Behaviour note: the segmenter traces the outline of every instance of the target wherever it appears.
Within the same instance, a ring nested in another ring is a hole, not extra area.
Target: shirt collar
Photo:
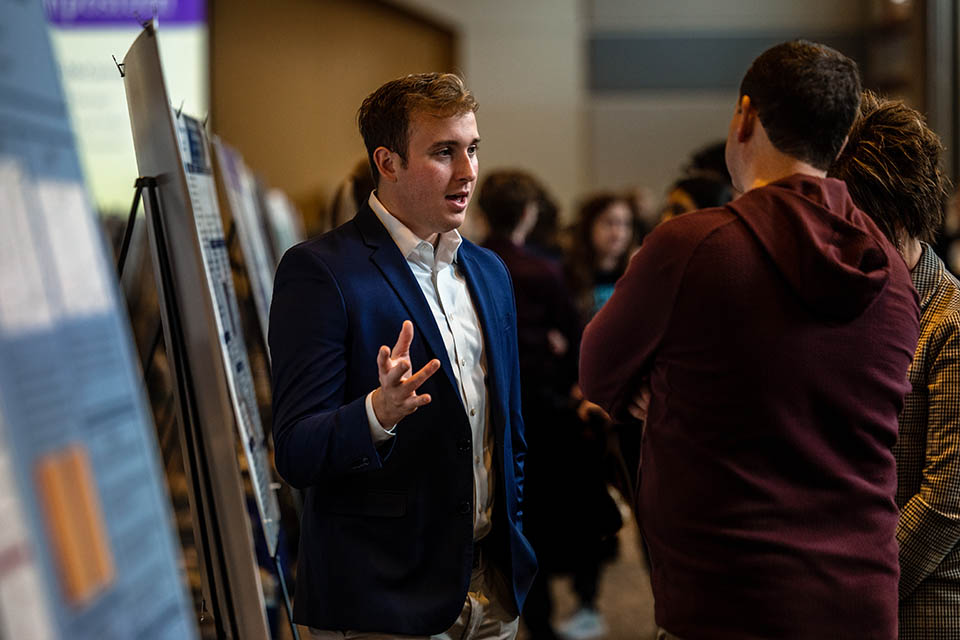
[[[920,259],[917,264],[911,272],[911,279],[919,297],[921,311],[927,306],[940,280],[943,265],[929,245],[921,241],[922,251]]]
[[[419,237],[402,222],[390,213],[378,198],[374,190],[368,200],[369,206],[387,230],[393,240],[400,250],[405,259],[409,260],[418,255],[422,257],[429,257],[430,262],[434,262],[439,265],[445,263],[456,263],[458,250],[462,242],[462,237],[456,229],[439,234],[439,238],[436,248],[428,241]]]

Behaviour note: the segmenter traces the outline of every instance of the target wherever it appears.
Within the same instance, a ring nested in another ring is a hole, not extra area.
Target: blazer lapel
[[[459,389],[448,357],[446,348],[432,312],[415,277],[401,252],[385,228],[368,205],[364,204],[356,216],[355,220],[366,244],[373,249],[370,259],[378,268],[385,279],[394,290],[409,313],[415,328],[414,341],[419,336],[426,344],[433,356],[440,360],[443,369],[455,392],[455,397],[460,398]],[[415,363],[413,367],[422,366],[427,363]]]
[[[471,252],[476,249],[465,240],[458,250],[458,261],[468,285],[481,325],[487,354],[487,363],[489,380],[488,389],[491,409],[501,410],[505,401],[500,394],[504,356],[501,341],[504,328],[498,325],[494,295],[486,278],[482,277],[480,268],[476,263]],[[494,420],[499,431],[503,428],[501,420]],[[497,415],[494,411],[490,415]]]

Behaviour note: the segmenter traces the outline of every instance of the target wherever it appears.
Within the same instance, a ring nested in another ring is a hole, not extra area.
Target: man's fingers
[[[381,386],[388,387],[399,386],[403,381],[403,376],[410,370],[410,361],[405,359],[398,362],[381,376]]]
[[[417,410],[417,409],[430,403],[432,399],[429,394],[421,394],[419,395],[414,395],[406,399],[403,404],[404,409],[408,414]]]
[[[639,420],[646,420],[647,415],[651,398],[651,389],[647,383],[644,383],[637,394],[632,398],[628,410],[630,415]]]
[[[389,369],[389,357],[390,353],[389,349],[385,344],[379,348],[377,355],[377,364],[380,375],[384,375]]]
[[[406,356],[409,352],[409,349],[414,333],[412,321],[406,320],[403,323],[396,343],[390,355],[395,359]]]
[[[405,391],[414,392],[429,378],[440,369],[440,361],[434,358],[418,371],[402,382]]]
[[[651,395],[650,387],[644,386],[637,395],[632,398],[627,408],[630,415],[636,419],[645,421],[647,417]]]

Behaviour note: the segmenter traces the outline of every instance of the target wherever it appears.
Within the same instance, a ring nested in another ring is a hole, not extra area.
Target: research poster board
[[[140,173],[145,176],[163,177],[159,190],[162,218],[167,230],[170,252],[181,302],[182,324],[193,337],[186,345],[191,358],[205,359],[212,353],[220,360],[216,377],[202,380],[196,375],[193,382],[217,393],[228,392],[231,411],[220,414],[213,410],[204,422],[210,430],[235,422],[248,466],[261,523],[270,555],[275,557],[280,523],[279,506],[274,489],[265,434],[261,422],[249,363],[215,186],[209,140],[203,123],[173,107],[168,101],[155,26],[149,25],[137,39],[124,58],[129,109]]]
[[[87,194],[40,3],[0,0],[0,207],[0,487],[0,637],[61,639],[196,638],[193,608],[189,605],[152,423],[113,266]]]
[[[213,135],[213,145],[220,182],[226,194],[226,201],[241,248],[264,345],[268,345],[268,321],[273,289],[273,282],[276,265],[273,263],[256,188],[256,183],[253,175],[238,152],[218,136]]]
[[[263,209],[266,214],[268,232],[270,236],[275,264],[278,265],[285,251],[296,244],[305,240],[306,236],[303,226],[301,215],[284,191],[276,188],[265,188],[262,184],[259,191],[263,204]]]
[[[215,301],[215,318],[218,329],[219,345],[238,430],[246,457],[263,530],[271,558],[276,555],[280,519],[279,506],[273,484],[265,433],[261,424],[254,384],[245,343],[238,301],[234,287],[229,255],[215,188],[210,145],[203,123],[188,115],[174,113],[180,152],[208,285]]]

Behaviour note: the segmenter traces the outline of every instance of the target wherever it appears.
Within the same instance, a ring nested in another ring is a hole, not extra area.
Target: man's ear
[[[396,182],[398,178],[397,173],[401,161],[399,155],[387,149],[386,147],[381,146],[374,150],[373,156],[374,162],[379,172],[381,180],[385,180],[389,182]]]
[[[758,113],[756,109],[752,104],[749,95],[743,95],[740,100],[739,109],[738,107],[739,120],[737,128],[737,140],[740,142],[746,142],[753,134],[756,125],[758,121]]]

